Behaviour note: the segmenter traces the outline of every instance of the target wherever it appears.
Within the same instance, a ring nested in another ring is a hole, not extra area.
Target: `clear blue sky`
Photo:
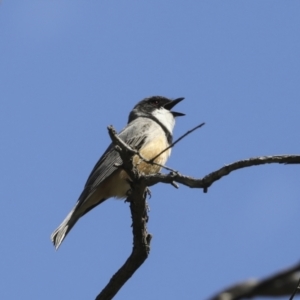
[[[278,154],[299,154],[300,98],[300,1],[222,1],[47,1],[3,1],[0,6],[0,92],[1,164],[0,215],[1,246],[0,265],[0,299],[93,299],[130,254],[132,243],[129,208],[121,201],[111,200],[96,208],[78,222],[56,253],[49,236],[74,205],[94,164],[110,142],[106,127],[111,124],[119,131],[125,126],[129,112],[138,101],[151,94],[186,98],[176,109],[187,114],[178,120],[174,134],[176,138],[204,120],[206,125],[185,139],[174,148],[168,165],[187,175],[201,177],[225,164],[254,156]],[[300,166],[270,165],[241,170],[214,184],[207,193],[182,186],[177,190],[170,186],[161,184],[151,189],[149,230],[153,235],[150,257],[114,299],[204,299],[227,285],[253,277],[263,277],[300,260],[299,223],[300,197]]]

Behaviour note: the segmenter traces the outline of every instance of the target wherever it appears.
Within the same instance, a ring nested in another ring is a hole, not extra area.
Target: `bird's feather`
[[[56,249],[60,246],[65,237],[81,216],[85,214],[93,208],[103,202],[107,198],[95,197],[97,189],[101,183],[111,175],[118,169],[118,165],[122,164],[122,160],[119,154],[115,149],[114,145],[112,143],[98,161],[89,176],[82,192],[75,206],[55,231],[52,233],[51,238]],[[134,149],[139,150],[144,141],[145,137],[144,132],[149,128],[150,124],[143,118],[139,118],[139,122],[135,120],[128,124],[126,128],[121,131],[118,136],[127,144]]]
[[[115,171],[117,170],[118,166],[122,164],[122,160],[119,154],[115,149],[115,145],[111,144],[100,158],[94,167],[88,178],[83,191],[79,198],[78,203],[83,202],[90,197],[88,196],[95,191],[99,185]],[[126,128],[121,131],[118,136],[122,140],[128,145],[134,149],[139,150],[145,138],[144,132],[149,128],[150,124],[145,120],[144,124],[141,127],[141,122],[143,118],[139,118],[139,123],[135,120],[129,124]]]

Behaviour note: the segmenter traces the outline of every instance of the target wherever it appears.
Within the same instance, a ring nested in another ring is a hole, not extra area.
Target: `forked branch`
[[[137,153],[129,147],[121,140],[117,136],[115,131],[112,127],[108,127],[109,133],[113,142],[116,146],[124,163],[120,167],[124,168],[132,180],[130,183],[132,186],[132,190],[126,201],[130,203],[130,208],[132,219],[133,245],[132,253],[124,264],[113,276],[108,283],[96,298],[96,300],[107,300],[112,299],[126,282],[144,262],[148,257],[150,250],[151,235],[147,231],[147,223],[148,219],[146,202],[147,188],[144,180],[138,173],[132,164],[132,157]]]
[[[266,156],[256,157],[244,160],[241,160],[225,166],[199,179],[183,175],[177,172],[176,173],[164,174],[149,175],[144,177],[148,186],[151,186],[160,182],[165,183],[170,183],[170,184],[174,181],[182,184],[187,186],[191,188],[202,188],[205,194],[209,187],[216,181],[229,174],[233,171],[247,167],[256,166],[260,165],[273,163],[286,164],[300,164],[300,155],[277,155],[273,156]]]
[[[147,223],[148,219],[146,202],[147,186],[151,186],[160,182],[174,185],[174,181],[192,188],[202,188],[206,193],[208,188],[216,181],[236,170],[248,167],[271,163],[290,164],[300,164],[300,155],[287,155],[267,156],[257,157],[239,161],[225,166],[213,172],[202,178],[198,179],[183,175],[168,168],[172,172],[169,174],[161,174],[142,176],[132,164],[133,155],[137,155],[146,162],[156,164],[152,161],[148,161],[141,156],[137,150],[131,148],[118,137],[112,126],[108,128],[110,137],[121,157],[123,162],[122,167],[128,174],[132,180],[131,182],[132,190],[127,200],[130,204],[130,209],[132,218],[133,244],[133,249],[131,254],[124,264],[111,279],[106,286],[97,297],[96,300],[107,300],[112,299],[126,282],[143,263],[149,257],[151,236],[147,231]],[[242,284],[236,288],[232,287],[224,292],[238,290],[243,287],[247,288],[248,294],[251,295],[251,290],[255,289],[264,292],[271,286],[267,284],[270,283],[270,278],[259,283],[247,282]],[[188,132],[171,145],[172,147],[185,136],[203,125],[202,123]],[[299,265],[285,272],[287,275],[293,271],[298,271]],[[217,300],[225,299],[216,295],[212,300]],[[284,278],[281,273],[276,275],[279,278]],[[238,297],[233,299],[243,299]],[[260,289],[267,288],[264,290]]]

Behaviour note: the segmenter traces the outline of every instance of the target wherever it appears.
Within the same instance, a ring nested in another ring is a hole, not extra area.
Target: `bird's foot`
[[[152,196],[151,190],[147,187],[146,186],[145,193],[145,197],[149,196],[149,200]]]

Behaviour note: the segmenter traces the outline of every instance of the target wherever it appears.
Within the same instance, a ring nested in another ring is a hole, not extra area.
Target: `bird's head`
[[[134,108],[131,112],[129,116],[129,122],[130,122],[139,117],[148,117],[156,120],[161,124],[167,128],[170,133],[172,133],[173,128],[175,124],[175,117],[184,116],[185,114],[177,112],[171,111],[173,107],[184,99],[183,97],[172,100],[162,96],[151,96],[153,97],[146,98],[139,102]]]

